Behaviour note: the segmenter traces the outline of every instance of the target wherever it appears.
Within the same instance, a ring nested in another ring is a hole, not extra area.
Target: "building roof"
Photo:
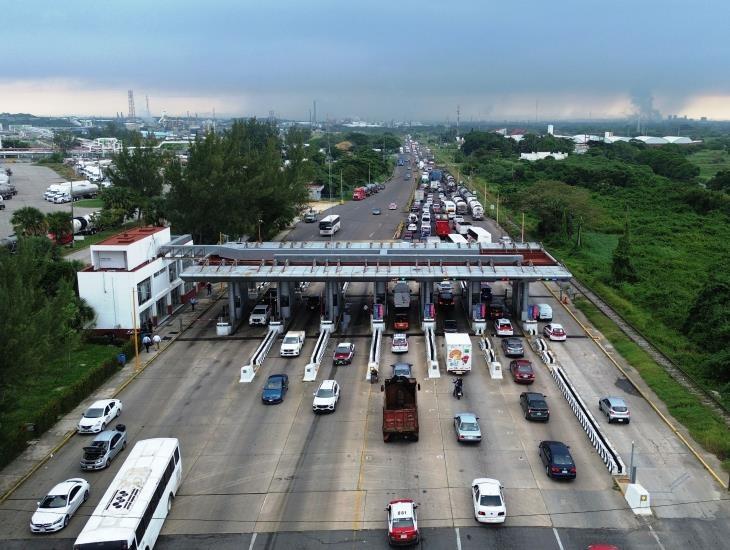
[[[652,136],[638,136],[633,139],[641,141],[647,144],[657,145],[661,144],[665,144],[669,143],[665,138]]]
[[[688,137],[682,136],[664,136],[664,138],[663,139],[670,143],[677,144],[691,144],[692,140]]]
[[[94,246],[112,246],[116,245],[121,246],[125,246],[139,241],[149,236],[167,229],[167,227],[148,226],[130,229],[110,237],[98,243]]]

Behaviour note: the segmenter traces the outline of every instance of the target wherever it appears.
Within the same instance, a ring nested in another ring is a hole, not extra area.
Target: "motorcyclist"
[[[462,393],[463,396],[463,381],[461,378],[457,378],[452,382],[454,383],[454,387],[453,394],[455,397]]]
[[[370,379],[371,383],[373,383],[377,382],[378,378],[378,370],[374,367],[370,369]]]

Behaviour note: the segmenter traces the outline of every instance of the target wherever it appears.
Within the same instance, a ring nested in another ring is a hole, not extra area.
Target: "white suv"
[[[407,335],[403,333],[397,333],[393,335],[391,349],[391,353],[407,353],[409,349],[409,345]]]
[[[338,383],[334,380],[324,380],[320,385],[318,390],[314,393],[313,408],[313,412],[333,412],[336,408],[340,393],[340,389]]]
[[[265,304],[259,304],[254,307],[250,315],[249,320],[249,326],[258,325],[265,325],[269,322],[271,315],[271,307]]]

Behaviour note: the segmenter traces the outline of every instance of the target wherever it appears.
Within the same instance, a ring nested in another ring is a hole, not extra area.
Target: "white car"
[[[338,383],[334,380],[324,380],[320,385],[318,390],[314,393],[313,408],[313,412],[333,412],[336,408],[340,393],[340,389]]]
[[[87,501],[90,491],[90,484],[82,478],[71,478],[53,487],[42,501],[38,502],[38,506],[30,521],[30,530],[34,533],[47,533],[59,531],[68,525],[70,519],[83,502]]]
[[[270,321],[271,313],[271,306],[264,304],[257,304],[253,309],[249,317],[249,326],[260,325],[266,325]]]
[[[396,210],[397,208],[397,204],[393,202],[392,201],[389,205],[388,209],[391,210]]]
[[[502,490],[503,488],[498,480],[489,478],[477,478],[472,481],[472,493],[475,519],[481,523],[504,523],[506,518],[506,507]]]
[[[104,430],[108,424],[122,412],[122,402],[117,399],[110,399],[106,400],[100,400],[91,405],[84,413],[77,427],[79,433],[98,433]]]
[[[549,340],[554,341],[564,341],[568,338],[561,324],[555,323],[550,323],[543,328],[543,333]]]
[[[494,324],[495,330],[497,336],[513,336],[514,334],[513,328],[510,321],[504,318],[496,319]]]
[[[403,333],[397,333],[393,335],[391,349],[391,353],[407,353],[409,350],[409,345],[407,335]]]

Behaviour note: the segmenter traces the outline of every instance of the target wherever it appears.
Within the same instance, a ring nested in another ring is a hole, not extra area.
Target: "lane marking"
[[[461,542],[460,537],[460,533],[459,528],[455,528],[456,537],[457,549],[458,550],[462,550]]]
[[[553,527],[552,529],[560,550],[564,550],[561,540],[558,533],[557,529]]]
[[[653,525],[648,524],[649,530],[651,534],[657,543],[657,544],[661,550],[665,550],[665,548],[658,537],[652,526]]]
[[[252,535],[251,542],[250,540],[249,550],[252,550],[254,546],[257,537],[257,533],[255,531]]]

